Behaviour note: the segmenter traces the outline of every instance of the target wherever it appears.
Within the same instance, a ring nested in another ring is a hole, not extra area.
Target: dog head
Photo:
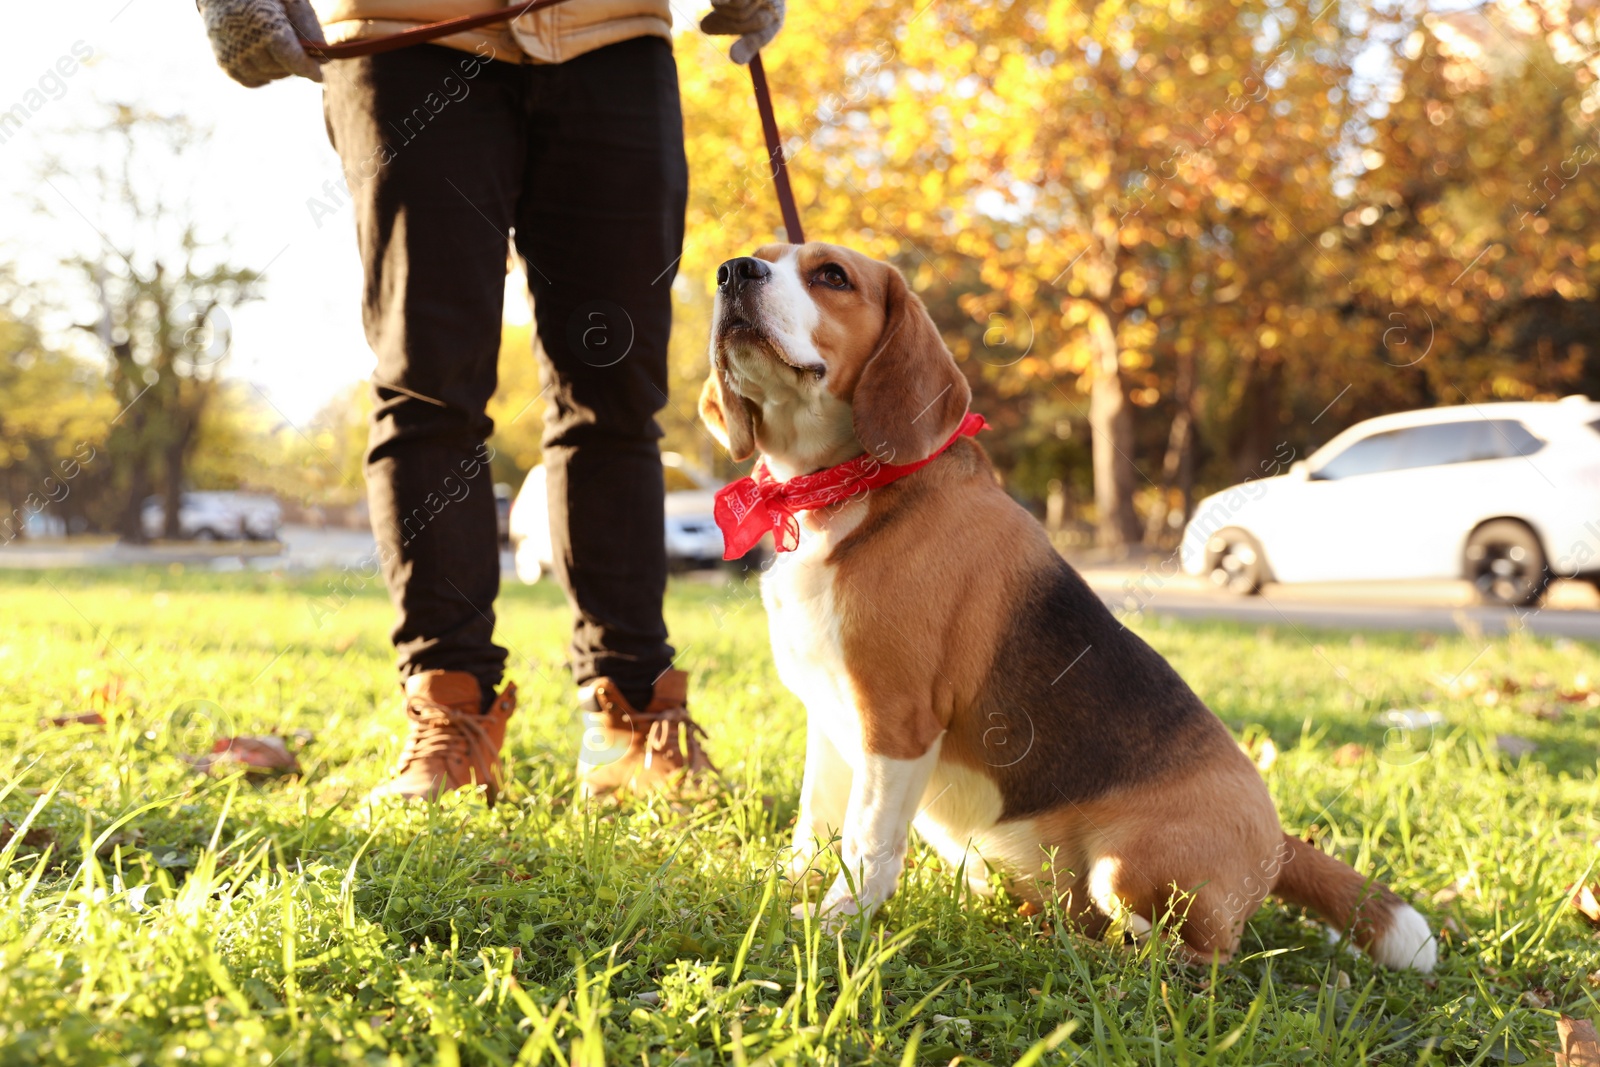
[[[710,353],[711,373],[700,399],[701,417],[735,459],[743,460],[759,449],[783,479],[836,464],[867,451],[886,464],[906,464],[928,457],[955,431],[970,401],[970,390],[922,303],[896,268],[834,245],[811,243],[800,245],[768,244],[749,256],[728,260],[719,268]]]

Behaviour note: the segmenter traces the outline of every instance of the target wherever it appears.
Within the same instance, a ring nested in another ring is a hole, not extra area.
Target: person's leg
[[[377,360],[366,472],[372,523],[385,578],[398,616],[393,633],[402,678],[432,671],[464,671],[478,679],[485,701],[500,682],[506,653],[492,641],[499,574],[497,523],[486,441],[493,427],[484,409],[495,388],[508,239],[524,171],[521,68],[441,47],[420,46],[326,65],[325,107],[330,136],[341,157],[352,201],[364,272],[364,325]]]
[[[667,401],[667,356],[671,317],[670,288],[682,246],[687,180],[675,63],[668,42],[648,36],[599,49],[557,66],[523,68],[529,84],[528,169],[516,218],[516,245],[526,260],[550,399],[544,435],[555,571],[572,604],[575,620],[571,661],[579,686],[607,677],[636,710],[651,705],[653,688],[674,660],[661,610],[667,574],[664,534],[664,488],[655,415]]]

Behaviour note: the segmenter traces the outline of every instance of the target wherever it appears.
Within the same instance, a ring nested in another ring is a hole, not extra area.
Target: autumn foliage
[[[785,29],[764,54],[808,237],[849,245],[899,265],[932,312],[994,429],[983,438],[1013,493],[1079,540],[1171,542],[1200,493],[1279,471],[1358,419],[1405,408],[1600,393],[1597,198],[1597,7],[1563,0],[1496,0],[1464,11],[1362,0],[1141,0],[901,4],[878,0],[795,0]],[[359,498],[363,409],[343,394],[311,425],[295,428],[250,390],[234,389],[207,407],[215,367],[167,372],[147,404],[95,437],[146,385],[144,369],[169,366],[174,308],[217,299],[210,281],[169,270],[166,289],[117,288],[121,259],[90,289],[131,309],[119,319],[137,344],[90,368],[48,350],[0,276],[0,341],[15,366],[0,375],[0,499],[12,515],[33,514],[38,490],[79,443],[118,459],[92,468],[63,508],[68,521],[137,534],[137,501],[161,488],[255,486],[304,503],[349,505]],[[682,17],[676,43],[691,175],[686,247],[678,269],[666,445],[732,472],[694,416],[694,399],[704,378],[715,266],[782,235],[748,73]],[[527,327],[507,327],[496,401],[496,479],[514,484],[539,457],[541,391]]]
[[[900,265],[931,309],[997,431],[987,441],[1018,496],[1040,502],[1054,480],[1106,544],[1169,537],[1198,490],[1259,473],[1262,464],[1305,453],[1357,419],[1408,407],[1600,392],[1594,182],[1595,16],[1574,6],[1503,3],[1452,16],[1390,5],[1309,2],[900,4],[807,0],[766,55],[808,237],[848,244]],[[685,34],[678,47],[693,182],[674,372],[684,387],[702,377],[712,276],[718,262],[777,236],[779,224],[747,77],[710,42]],[[682,445],[697,448],[686,388],[667,417]]]

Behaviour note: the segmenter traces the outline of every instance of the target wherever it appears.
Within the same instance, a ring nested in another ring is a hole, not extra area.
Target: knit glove
[[[285,76],[299,75],[318,82],[323,81],[320,67],[299,44],[298,37],[319,43],[326,43],[320,25],[308,0],[196,0],[219,65],[229,77],[248,87],[256,87]]]
[[[731,59],[737,64],[747,64],[759,50],[771,41],[782,27],[785,13],[785,0],[712,0],[712,11],[701,20],[700,27],[705,33],[716,35],[738,35],[739,39],[732,46],[729,53]]]

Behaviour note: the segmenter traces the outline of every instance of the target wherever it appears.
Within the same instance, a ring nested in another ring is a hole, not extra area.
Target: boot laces
[[[676,707],[657,712],[634,712],[628,717],[635,723],[646,724],[644,765],[650,767],[656,754],[677,754],[677,728],[681,725],[685,727],[683,756],[688,766],[696,766],[703,760],[700,738],[707,736],[705,730],[691,718],[686,708]]]
[[[476,751],[493,747],[483,723],[484,716],[475,712],[463,711],[420,698],[412,698],[406,705],[406,712],[413,725],[401,755],[398,769],[403,770],[413,761],[440,758],[448,760],[466,760],[470,763]]]

